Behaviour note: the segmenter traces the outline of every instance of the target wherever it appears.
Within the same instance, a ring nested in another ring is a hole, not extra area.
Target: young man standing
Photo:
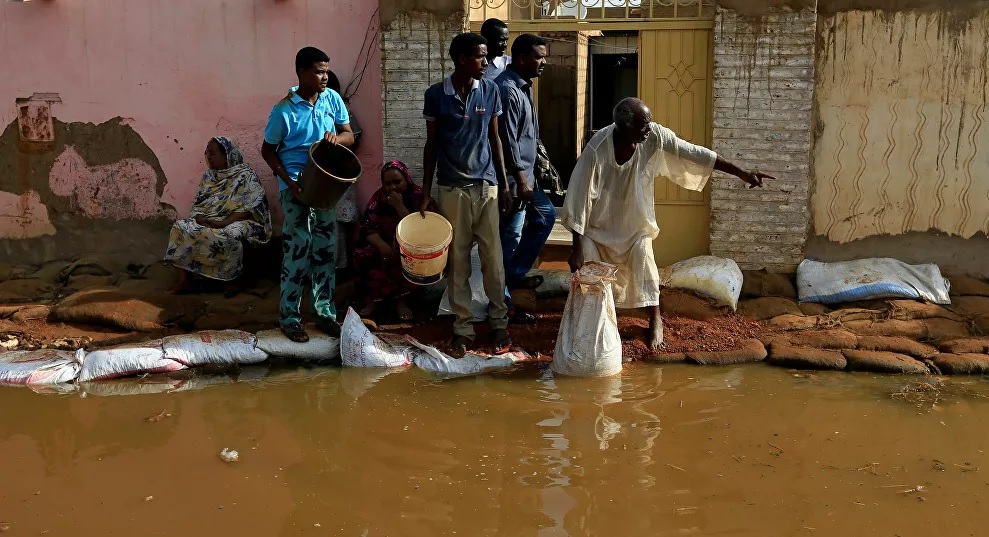
[[[481,36],[485,38],[487,42],[487,55],[488,65],[485,71],[484,78],[491,80],[495,80],[507,67],[512,61],[512,57],[505,55],[509,41],[509,30],[506,24],[502,20],[495,18],[489,18],[483,22],[480,30]]]
[[[512,48],[513,62],[496,80],[502,100],[503,114],[499,120],[499,128],[509,185],[516,203],[512,211],[501,218],[501,238],[508,289],[534,289],[542,283],[542,277],[527,277],[528,272],[534,264],[551,232],[556,218],[556,212],[552,202],[535,181],[535,171],[539,133],[539,125],[533,100],[532,83],[544,70],[548,53],[546,40],[530,33],[517,36]],[[511,322],[521,324],[535,323],[535,316],[530,313],[516,310],[509,304]]]
[[[453,38],[449,52],[455,66],[454,72],[443,81],[433,85],[425,92],[423,112],[427,127],[427,137],[424,149],[424,197],[420,210],[423,214],[429,204],[434,172],[438,183],[437,200],[440,212],[453,225],[453,238],[449,253],[447,280],[451,306],[456,316],[450,348],[452,356],[462,357],[474,338],[470,310],[471,294],[469,279],[471,271],[470,252],[474,241],[478,243],[485,291],[490,302],[489,315],[495,352],[506,352],[512,345],[507,329],[507,309],[504,298],[505,278],[502,252],[499,235],[499,217],[512,206],[512,197],[508,188],[498,130],[498,116],[502,113],[500,96],[494,82],[484,79],[487,57],[486,40],[478,34],[464,33]]]
[[[296,342],[306,342],[310,338],[301,324],[301,308],[306,284],[310,284],[312,305],[316,315],[316,327],[332,336],[339,336],[340,327],[336,320],[336,309],[334,304],[336,241],[336,219],[334,210],[315,210],[299,202],[301,189],[297,181],[308,162],[308,152],[311,145],[321,140],[334,144],[353,145],[354,139],[346,106],[338,93],[328,88],[329,58],[322,50],[307,46],[297,53],[295,65],[299,84],[289,90],[289,94],[273,107],[265,130],[261,153],[265,161],[279,179],[280,201],[284,213],[283,234],[283,255],[280,288],[280,327],[287,337]]]

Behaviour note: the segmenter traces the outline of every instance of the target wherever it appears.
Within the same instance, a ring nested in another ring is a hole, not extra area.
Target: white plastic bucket
[[[403,274],[409,282],[420,285],[430,285],[438,282],[443,276],[447,263],[449,246],[452,240],[452,226],[442,215],[426,211],[424,219],[419,212],[414,212],[401,220],[396,229],[396,238],[399,245]]]

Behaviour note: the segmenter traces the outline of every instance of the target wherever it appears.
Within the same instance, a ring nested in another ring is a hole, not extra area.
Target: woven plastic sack
[[[460,359],[454,359],[434,347],[420,343],[409,336],[408,340],[419,351],[414,354],[413,361],[414,365],[421,369],[444,376],[466,376],[479,374],[489,371],[508,368],[519,362],[533,361],[530,355],[521,351],[515,351],[498,355],[489,355],[477,353],[468,353]]]
[[[78,379],[83,382],[95,380],[118,378],[147,373],[156,373],[178,371],[188,368],[183,364],[175,360],[170,360],[165,357],[162,339],[142,343],[130,344],[94,351],[86,354]]]
[[[489,300],[483,288],[483,275],[481,269],[481,265],[477,244],[472,247],[470,255],[471,265],[471,274],[469,278],[469,284],[471,291],[471,298],[470,311],[473,322],[480,322],[486,320],[488,316],[488,310]],[[453,315],[449,297],[449,285],[443,295],[438,310],[438,315]]]
[[[224,330],[220,331],[203,331],[184,335],[163,337],[163,350],[166,359],[177,361],[189,367],[212,365],[252,364],[262,362],[268,359],[268,354],[257,347],[257,339],[253,334],[238,330]]]
[[[318,361],[335,359],[340,357],[340,339],[314,330],[309,331],[310,340],[305,343],[299,343],[289,340],[280,329],[276,329],[257,332],[257,347],[272,356],[307,361]]]
[[[616,266],[600,262],[592,261],[586,263],[573,275],[570,293],[564,311],[551,368],[554,372],[562,375],[584,377],[598,377],[618,374],[622,367],[622,348],[617,322],[612,286],[616,272]]]
[[[42,349],[31,351],[11,351],[0,354],[0,384],[29,385],[58,384],[72,382],[79,374],[85,354],[84,350],[66,351],[50,349]]]
[[[919,299],[938,304],[950,304],[948,280],[943,277],[936,264],[909,265],[893,258],[868,258],[850,261],[827,263],[807,259],[800,264],[797,271],[799,301],[829,304],[886,298],[898,298]]]
[[[743,274],[734,260],[710,256],[699,256],[676,263],[662,270],[661,279],[663,286],[671,288],[688,290],[714,300],[718,306],[727,306],[736,311],[744,279]]]
[[[411,364],[412,346],[405,341],[403,337],[384,338],[374,335],[362,322],[360,316],[351,308],[349,308],[341,331],[341,358],[344,366],[355,367],[403,367]]]

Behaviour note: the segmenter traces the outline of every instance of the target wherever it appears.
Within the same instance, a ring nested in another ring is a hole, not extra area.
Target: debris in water
[[[156,423],[168,417],[173,416],[165,410],[162,410],[159,414],[147,418],[144,420],[148,423]]]
[[[668,465],[669,467],[682,472],[687,472],[683,468],[667,463],[667,467]]]
[[[153,494],[148,496],[147,495],[144,499],[145,502],[149,502],[153,500],[154,498]]]
[[[11,526],[11,524],[6,522],[0,522],[0,532],[6,532],[10,530]]]
[[[235,450],[231,450],[228,448],[224,448],[220,454],[220,458],[226,462],[235,462],[239,460],[239,453]]]

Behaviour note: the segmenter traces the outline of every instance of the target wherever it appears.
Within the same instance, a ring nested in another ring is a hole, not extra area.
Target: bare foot
[[[651,350],[656,351],[660,350],[665,347],[663,325],[659,307],[657,306],[652,310],[650,318],[650,326],[648,332],[648,343]]]

